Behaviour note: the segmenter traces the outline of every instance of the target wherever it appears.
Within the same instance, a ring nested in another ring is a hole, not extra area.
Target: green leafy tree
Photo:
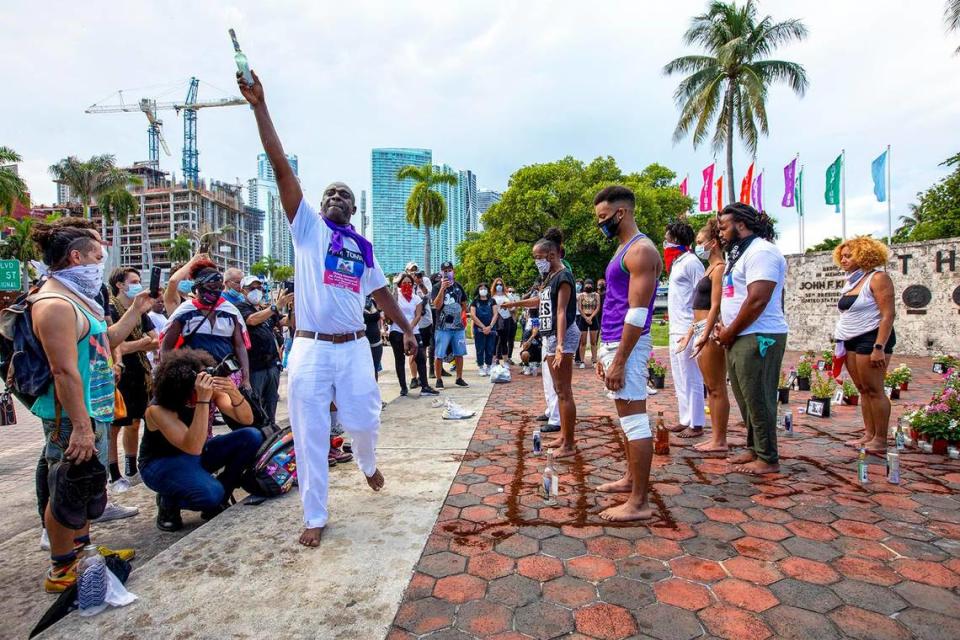
[[[9,233],[0,246],[0,257],[7,259],[14,259],[20,261],[21,271],[21,288],[25,293],[29,288],[30,279],[29,272],[29,261],[40,259],[38,248],[32,239],[31,235],[35,221],[32,217],[27,216],[21,219],[17,219],[5,216],[2,220],[3,225],[9,228]]]
[[[109,153],[92,157],[87,161],[82,161],[74,156],[70,156],[51,166],[49,170],[55,182],[66,185],[78,197],[83,209],[84,217],[90,217],[90,208],[103,194],[119,189],[123,189],[136,180],[130,173],[116,166],[115,157]]]
[[[818,243],[806,249],[806,253],[820,252],[825,251],[831,251],[842,243],[842,239],[839,237],[829,237]]]
[[[183,263],[189,260],[193,254],[193,246],[189,235],[185,233],[179,233],[176,237],[167,239],[161,241],[161,245],[166,249],[167,257],[171,264]]]
[[[26,183],[15,172],[4,167],[0,166],[0,213],[12,214],[17,202],[29,205],[29,200]],[[4,146],[0,146],[0,165],[10,164],[19,162],[23,159],[13,150]]]
[[[448,171],[434,171],[433,166],[428,164],[423,166],[409,165],[398,169],[397,180],[412,180],[417,181],[406,203],[406,221],[417,229],[424,228],[424,271],[429,272],[431,265],[431,230],[442,225],[447,217],[447,206],[443,196],[433,188],[442,184],[455,185],[459,182],[457,175]]]
[[[895,232],[894,242],[912,242],[960,236],[960,153],[940,164],[954,167],[954,171],[926,191],[918,194],[918,203],[910,207],[912,213],[908,216],[901,216],[901,227]]]
[[[270,280],[275,280],[273,273],[277,267],[280,266],[279,262],[271,256],[266,256],[250,266],[250,273],[260,276],[265,277]]]
[[[286,265],[277,265],[273,271],[273,276],[276,281],[280,282],[292,279],[294,275],[294,267]]]
[[[705,141],[713,126],[712,148],[716,151],[726,148],[726,168],[728,201],[735,202],[736,196],[733,163],[733,143],[735,136],[739,136],[751,156],[755,156],[759,137],[768,134],[767,100],[769,87],[776,82],[785,82],[798,96],[803,96],[808,86],[805,68],[794,62],[768,59],[769,55],[780,46],[805,39],[808,31],[798,18],[776,23],[769,15],[758,19],[756,1],[748,0],[744,3],[713,1],[708,4],[706,13],[694,17],[684,37],[685,45],[700,45],[707,55],[686,55],[673,60],[664,67],[665,75],[686,74],[673,95],[681,113],[673,135],[675,143],[691,133],[695,148]]]

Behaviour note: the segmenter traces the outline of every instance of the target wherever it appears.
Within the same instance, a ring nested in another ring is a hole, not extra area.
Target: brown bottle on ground
[[[659,411],[655,427],[655,432],[654,453],[658,455],[668,455],[670,450],[669,437],[669,431],[666,429],[662,411]]]

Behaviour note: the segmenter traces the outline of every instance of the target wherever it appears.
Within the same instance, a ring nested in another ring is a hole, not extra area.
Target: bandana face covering
[[[550,261],[546,259],[536,259],[535,262],[537,268],[540,274],[545,275],[550,272]]]
[[[57,271],[51,272],[50,277],[56,280],[80,297],[93,309],[102,309],[102,305],[96,302],[96,296],[100,293],[105,267],[105,262],[92,264],[71,266]]]
[[[400,290],[405,299],[409,301],[412,297],[413,289],[413,285],[408,282],[406,282],[400,285]]]

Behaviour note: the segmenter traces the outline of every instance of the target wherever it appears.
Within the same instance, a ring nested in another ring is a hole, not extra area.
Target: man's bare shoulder
[[[660,252],[648,237],[643,237],[631,245],[625,255],[625,261],[628,267],[633,266],[640,269],[647,268],[657,265],[660,261]]]

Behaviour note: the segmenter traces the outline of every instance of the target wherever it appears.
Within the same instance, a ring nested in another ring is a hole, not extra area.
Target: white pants
[[[686,349],[680,353],[676,353],[677,342],[686,334],[675,334],[671,333],[669,337],[671,369],[678,403],[679,415],[679,423],[689,427],[703,427],[705,422],[703,379],[696,359],[690,358],[693,346],[692,339],[687,345]]]
[[[558,397],[554,387],[551,371],[547,361],[554,357],[544,353],[544,357],[541,369],[546,405],[545,413],[548,417],[548,424],[553,425],[560,425],[560,412],[559,408]]]
[[[380,423],[381,401],[380,390],[376,380],[368,341],[361,339],[341,344],[296,337],[289,361],[288,404],[297,457],[297,476],[306,527],[324,527],[328,520],[328,457],[330,441],[330,402],[336,402],[339,421],[352,439],[353,454],[361,471],[369,478],[377,469],[375,450]]]

